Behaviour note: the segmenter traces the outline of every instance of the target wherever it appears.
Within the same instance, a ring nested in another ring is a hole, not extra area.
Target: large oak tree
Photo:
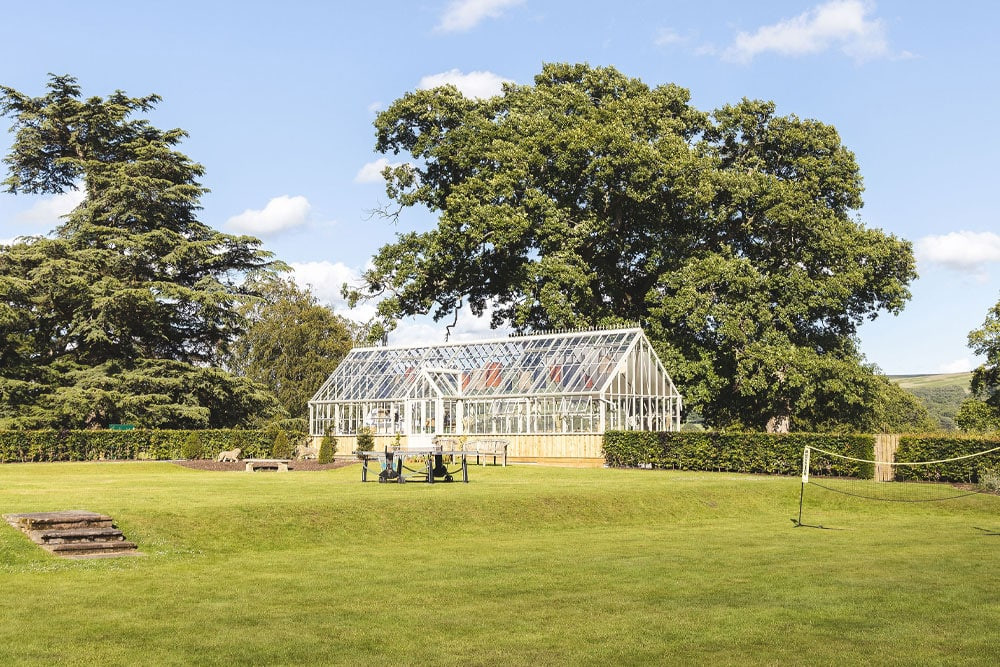
[[[0,421],[7,426],[94,427],[125,421],[156,427],[234,427],[281,411],[263,387],[214,367],[244,325],[238,306],[254,296],[244,287],[246,278],[279,269],[257,239],[220,233],[197,219],[203,169],[175,148],[186,134],[181,130],[160,130],[136,115],[154,108],[159,96],[129,97],[120,91],[109,96],[84,98],[72,76],[51,76],[45,96],[34,97],[0,86],[0,112],[13,120],[14,144],[5,162],[10,170],[4,184],[10,193],[59,193],[81,188],[85,199],[51,235],[22,239],[0,251]]]
[[[898,313],[908,298],[915,267],[910,243],[857,221],[863,183],[856,161],[831,125],[777,114],[773,103],[745,99],[707,114],[691,105],[688,91],[673,84],[650,87],[609,67],[548,64],[530,85],[506,85],[501,96],[471,100],[450,86],[407,93],[376,118],[376,149],[406,159],[384,171],[391,204],[383,213],[396,219],[406,207],[422,206],[439,215],[435,229],[402,233],[378,252],[361,285],[348,290],[352,300],[381,298],[375,336],[403,316],[429,313],[442,320],[468,302],[474,313],[492,312],[492,323],[522,330],[641,321],[692,406],[717,426],[782,429],[870,423],[886,391],[885,379],[864,363],[855,343],[858,324],[883,312]]]

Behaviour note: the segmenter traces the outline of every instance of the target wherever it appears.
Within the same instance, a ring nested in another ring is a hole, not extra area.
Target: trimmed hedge
[[[184,445],[190,435],[195,434],[200,439],[203,455],[213,458],[221,451],[241,448],[243,457],[265,458],[269,456],[276,434],[274,430],[240,430],[222,429],[200,430],[136,430],[127,431],[87,430],[0,431],[0,463],[17,462],[32,462],[146,459],[155,460],[170,460],[184,458]],[[295,441],[304,435],[299,432],[287,432],[288,439]]]
[[[659,432],[611,431],[604,434],[603,447],[606,463],[613,467],[651,466],[655,468],[788,475],[800,474],[803,450],[808,446],[867,460],[874,459],[874,435],[730,433],[706,432]],[[823,474],[870,478],[874,475],[871,464],[859,463],[826,456],[814,451],[812,455],[812,469]]]
[[[895,462],[916,462],[942,460],[985,451],[1000,447],[1000,437],[978,436],[965,436],[905,435],[900,437],[899,447],[895,456]],[[896,466],[896,479],[912,479],[932,481],[979,483],[982,469],[995,470],[1000,468],[1000,451],[960,461],[923,466]]]

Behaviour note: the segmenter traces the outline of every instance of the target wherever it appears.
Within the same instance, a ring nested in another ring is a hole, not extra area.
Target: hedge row
[[[31,462],[150,459],[157,460],[185,459],[184,444],[191,433],[196,433],[201,441],[201,458],[215,458],[221,451],[241,448],[243,457],[269,457],[277,432],[273,430],[136,430],[127,431],[87,430],[0,431],[0,462]],[[304,434],[295,431],[285,433],[292,442],[297,442]]]
[[[905,435],[900,437],[899,445],[895,457],[895,462],[923,462],[954,458],[977,453],[1000,447],[1000,437],[968,436],[961,437],[951,436],[919,435],[909,436]],[[896,479],[914,479],[926,481],[934,481],[979,483],[982,470],[1000,470],[1000,450],[993,453],[952,462],[921,466],[897,466],[895,472]]]
[[[612,431],[604,434],[603,447],[606,463],[613,467],[632,467],[647,466],[672,469],[791,475],[800,473],[804,447],[808,446],[862,459],[873,460],[875,436],[867,435],[734,433],[702,432],[654,432]],[[814,473],[869,478],[873,475],[872,465],[825,456],[813,450],[811,468]]]

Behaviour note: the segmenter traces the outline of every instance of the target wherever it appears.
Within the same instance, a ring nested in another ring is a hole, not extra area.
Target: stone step
[[[42,530],[52,530],[82,528],[90,528],[111,527],[113,523],[112,517],[96,513],[76,510],[71,511],[31,513],[4,515],[8,521],[25,531]]]
[[[4,514],[3,518],[12,526],[26,533],[32,541],[51,553],[65,558],[100,558],[120,556],[142,555],[135,543],[126,540],[121,530],[115,527],[111,516],[79,510],[44,512],[17,514]]]
[[[109,527],[101,527],[99,528],[82,528],[51,530],[42,530],[30,531],[29,534],[35,542],[45,544],[54,544],[80,542],[107,542],[124,541],[125,537],[120,529]]]
[[[119,553],[123,554],[133,552],[137,549],[137,544],[127,541],[115,541],[111,542],[79,542],[45,545],[46,550],[61,556],[76,556]]]

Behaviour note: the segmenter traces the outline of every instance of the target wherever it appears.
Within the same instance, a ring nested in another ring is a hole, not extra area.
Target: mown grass
[[[470,485],[361,485],[357,466],[333,471],[254,475],[195,471],[165,463],[0,465],[0,508],[4,513],[81,508],[109,513],[148,556],[142,558],[84,561],[55,560],[5,525],[0,533],[0,662],[86,664],[432,664],[749,664],[994,664],[1000,657],[1000,602],[996,593],[1000,519],[1000,497],[977,496],[944,504],[873,504],[809,487],[804,521],[831,529],[795,528],[799,480],[726,474],[521,467],[474,469]]]

